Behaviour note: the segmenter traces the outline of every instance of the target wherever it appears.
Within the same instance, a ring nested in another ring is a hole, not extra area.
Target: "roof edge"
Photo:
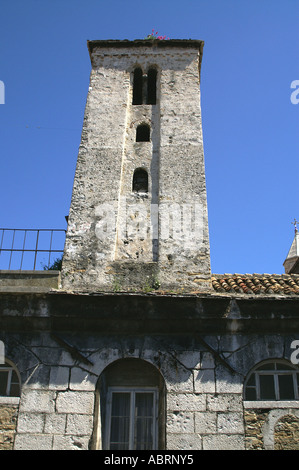
[[[113,48],[135,48],[142,47],[150,49],[151,48],[170,48],[174,47],[179,48],[190,48],[197,49],[199,53],[199,75],[201,72],[201,66],[203,54],[204,40],[188,39],[166,39],[160,40],[156,38],[154,39],[143,39],[127,40],[129,39],[121,40],[112,39],[104,40],[87,40],[87,45],[89,53],[91,63],[93,64],[92,55],[96,48],[104,49]]]
[[[94,48],[98,47],[105,48],[114,47],[118,48],[133,47],[179,47],[186,48],[190,47],[199,49],[202,54],[204,43],[205,42],[201,40],[189,39],[171,39],[167,40],[149,39],[122,40],[110,39],[105,40],[87,40],[87,45],[90,53],[92,53]]]

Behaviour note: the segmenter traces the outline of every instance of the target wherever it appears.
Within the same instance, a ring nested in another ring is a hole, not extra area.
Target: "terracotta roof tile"
[[[212,285],[214,290],[219,293],[229,293],[259,295],[299,295],[299,275],[291,275],[283,274],[279,275],[275,274],[214,274],[212,277]]]

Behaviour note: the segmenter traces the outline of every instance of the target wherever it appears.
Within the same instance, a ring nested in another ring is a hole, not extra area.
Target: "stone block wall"
[[[107,366],[120,359],[133,358],[150,363],[160,372],[165,384],[166,448],[170,450],[249,449],[267,449],[284,447],[288,445],[295,447],[298,431],[299,410],[295,409],[296,402],[288,402],[284,407],[273,404],[271,409],[248,407],[243,399],[243,386],[245,377],[254,365],[269,356],[282,358],[287,351],[292,338],[275,335],[266,337],[254,335],[250,336],[227,335],[184,338],[140,336],[125,337],[94,334],[69,334],[60,332],[59,341],[47,334],[10,334],[3,337],[8,356],[17,366],[22,378],[22,391],[19,406],[1,408],[1,431],[2,447],[21,449],[89,449],[95,447],[95,431],[101,426],[96,405],[96,392],[99,378]]]
[[[94,393],[83,391],[63,390],[34,390],[28,389],[22,393],[22,397],[18,420],[17,432],[15,444],[15,449],[22,449],[65,450],[88,449],[91,430],[93,422],[93,411]]]

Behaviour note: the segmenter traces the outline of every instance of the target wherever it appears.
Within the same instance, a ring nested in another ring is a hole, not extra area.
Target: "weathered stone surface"
[[[44,432],[47,434],[64,434],[66,429],[66,419],[67,415],[62,413],[56,413],[54,414],[46,414],[45,417],[45,423]]]
[[[71,390],[94,391],[95,389],[95,385],[98,378],[96,375],[88,373],[89,372],[76,367],[71,369],[70,388]]]
[[[81,415],[77,413],[75,414],[69,414],[67,417],[67,421],[66,434],[70,434],[74,436],[79,435],[89,435],[92,428],[93,420],[92,416],[88,415]]]
[[[195,391],[198,393],[215,393],[215,371],[212,369],[207,369],[203,370],[200,370],[195,372]]]
[[[199,434],[193,433],[188,434],[186,433],[179,433],[175,434],[169,434],[167,440],[167,449],[170,450],[201,450],[202,448],[202,438]]]
[[[76,290],[97,289],[114,291],[167,289],[182,290],[205,290],[211,287],[206,193],[199,86],[200,82],[199,69],[201,60],[200,43],[189,43],[188,47],[177,45],[160,49],[147,43],[144,47],[124,47],[124,43],[114,43],[109,50],[98,41],[93,47],[91,54],[92,68],[70,211],[62,273],[62,285],[64,289]],[[133,90],[133,71],[137,63],[143,70],[144,77],[154,62],[158,74],[156,100],[155,104],[132,104]],[[148,172],[148,190],[144,193],[136,193],[132,187],[133,173],[138,167]],[[150,142],[136,142],[136,130],[139,123],[150,126]]]
[[[219,433],[232,434],[244,434],[243,413],[229,412],[225,412],[227,413],[218,413],[217,418],[217,428]]]
[[[239,435],[226,435],[208,435],[203,437],[203,450],[245,450],[244,437]]]
[[[56,410],[60,413],[74,413],[74,409],[79,414],[93,414],[94,397],[93,393],[86,392],[70,391],[64,392],[58,392],[56,402]]]
[[[299,450],[299,418],[292,415],[288,415],[283,417],[277,422],[275,426],[274,439],[274,450]]]
[[[70,369],[68,367],[54,366],[55,367],[51,367],[49,389],[52,390],[65,390],[68,388],[69,384]]]
[[[198,412],[196,413],[195,414],[195,431],[199,434],[212,434],[216,433],[217,429],[217,414],[214,412]]]
[[[273,448],[286,442],[289,435],[289,422],[285,423],[286,428],[276,427],[276,423],[286,415],[293,414],[295,423],[299,410],[291,411],[292,401],[284,402],[285,407],[275,410],[276,403],[271,401],[272,410],[247,409],[243,415],[243,389],[236,383],[226,385],[234,375],[223,365],[219,365],[210,352],[206,356],[209,369],[198,368],[197,357],[203,359],[202,345],[194,346],[194,341],[187,338],[155,337],[148,336],[142,337],[105,336],[98,333],[84,335],[76,333],[65,338],[90,360],[88,364],[78,362],[74,368],[65,365],[64,352],[60,345],[52,341],[52,337],[45,335],[39,339],[32,334],[22,340],[22,344],[26,347],[23,357],[30,357],[30,349],[36,354],[38,347],[42,346],[48,352],[43,356],[49,358],[49,350],[52,349],[51,368],[40,363],[36,373],[34,365],[23,378],[30,376],[30,385],[24,386],[20,402],[20,410],[18,427],[16,431],[16,447],[29,448],[31,440],[19,440],[19,436],[34,435],[32,446],[44,448],[54,446],[58,448],[66,447],[72,449],[86,448],[93,435],[93,420],[98,410],[94,410],[95,394],[99,377],[106,366],[122,358],[142,358],[159,370],[167,385],[166,404],[166,423],[168,448],[182,448],[190,441],[190,448],[241,448],[244,444],[249,449]],[[10,424],[7,417],[8,428],[2,432],[2,446],[10,448],[14,445],[15,424]],[[242,346],[246,356],[246,344],[250,345],[252,341],[265,345],[265,337],[261,336],[247,337]],[[217,379],[225,393],[215,393]],[[220,335],[217,340],[227,344],[230,338]],[[7,351],[11,354],[19,354],[21,350],[13,347]],[[210,337],[204,339],[216,348],[217,344]],[[233,363],[235,352],[231,351],[229,360]],[[51,372],[47,379],[42,367]],[[213,435],[218,436],[219,440],[206,439]],[[248,363],[248,371],[251,364],[252,358],[249,354]],[[261,348],[256,348],[258,361]],[[42,377],[51,382],[42,384]],[[42,440],[42,435],[47,435],[50,439]],[[243,427],[243,416],[245,420],[245,431]],[[188,348],[190,348],[190,358],[188,358]],[[239,348],[235,354],[239,357]],[[235,342],[236,348],[240,342]],[[63,388],[67,386],[75,389]]]
[[[299,411],[297,400],[285,402],[247,403],[243,401],[244,383],[250,370],[260,362],[272,358],[290,360],[291,341],[297,338],[299,319],[296,283],[286,297],[274,285],[272,293],[246,295],[247,286],[223,289],[223,282],[239,282],[230,275],[212,280],[215,290],[210,290],[211,285],[204,163],[201,123],[199,73],[203,44],[195,41],[123,42],[89,43],[92,68],[68,224],[62,276],[62,289],[57,289],[58,274],[1,274],[0,330],[7,357],[19,370],[22,389],[19,407],[11,397],[4,397],[7,403],[0,407],[0,448],[74,450],[105,447],[105,417],[109,387],[150,387],[159,411],[157,435],[160,449],[252,449],[297,448]],[[141,66],[145,83],[149,66],[154,64],[158,71],[156,104],[132,105],[133,71],[136,65]],[[137,167],[148,172],[148,191],[137,193],[133,187],[133,174]],[[141,123],[150,127],[150,141],[136,142],[137,126]],[[197,214],[200,230],[190,238],[190,224]],[[280,280],[268,277],[263,284]]]
[[[298,450],[299,409],[284,407],[285,402],[277,402],[276,408],[252,409],[247,409],[244,414],[246,443],[246,448],[250,450]]]
[[[18,420],[17,432],[20,433],[32,433],[34,434],[38,433],[42,433],[44,428],[45,415],[37,412],[38,413],[19,413]]]
[[[76,436],[58,435],[54,435],[53,440],[53,450],[88,450],[89,442],[89,437],[87,436]]]
[[[23,390],[22,397],[20,404],[20,411],[25,412],[30,412],[34,413],[37,409],[41,413],[45,412],[46,413],[53,413],[55,409],[55,392],[51,391],[39,390],[32,389],[34,390],[28,389]]]
[[[175,411],[179,410],[184,411],[206,411],[206,394],[178,393],[168,393],[168,409]]]
[[[14,450],[52,450],[52,444],[53,438],[51,435],[39,434],[17,434],[15,440]]]
[[[193,433],[194,431],[194,413],[185,411],[182,411],[178,412],[173,412],[168,414],[167,421],[167,432],[170,433]]]
[[[215,394],[217,395],[207,394],[207,409],[211,411],[239,411],[243,410],[243,400],[242,395],[238,394]]]
[[[0,450],[12,450],[13,448],[17,421],[18,411],[18,406],[0,405]]]

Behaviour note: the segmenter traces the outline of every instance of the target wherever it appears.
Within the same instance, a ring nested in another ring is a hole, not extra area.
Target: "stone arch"
[[[166,412],[166,388],[164,379],[158,369],[152,364],[142,359],[136,358],[125,358],[118,359],[107,366],[102,372],[99,377],[96,388],[94,430],[92,444],[92,449],[108,449],[107,442],[108,404],[108,399],[109,389],[118,387],[124,389],[128,388],[141,389],[155,389],[157,392],[157,420],[158,424],[157,431],[157,449],[165,449],[165,444],[166,440],[165,433],[166,420],[165,416]]]
[[[282,445],[287,445],[287,436],[291,436],[293,430],[293,438],[289,445],[296,445],[298,451],[299,445],[299,409],[294,409],[286,408],[284,409],[274,409],[269,412],[265,423],[263,427],[263,437],[265,450],[273,450],[282,449]],[[287,447],[283,448],[287,450]]]

